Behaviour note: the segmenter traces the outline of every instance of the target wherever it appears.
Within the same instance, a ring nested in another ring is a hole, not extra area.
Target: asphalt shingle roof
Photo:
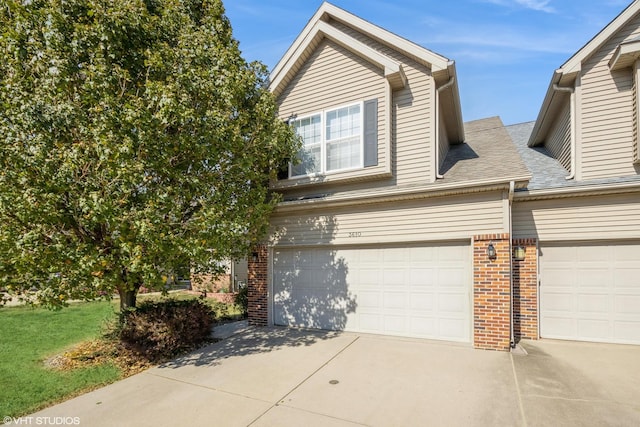
[[[607,178],[594,180],[576,181],[575,179],[567,180],[569,173],[544,147],[528,147],[527,144],[535,123],[534,121],[514,125],[506,126],[506,130],[509,134],[518,152],[532,176],[527,188],[529,190],[536,190],[569,187],[584,187],[592,185],[622,183],[640,181],[640,176],[631,176],[615,178]]]
[[[465,123],[465,143],[451,146],[441,168],[440,172],[444,176],[443,183],[449,183],[490,179],[498,179],[521,178],[530,175],[499,116]]]

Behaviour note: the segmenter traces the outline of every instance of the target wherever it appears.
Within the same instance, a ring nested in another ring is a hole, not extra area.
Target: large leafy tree
[[[242,57],[220,0],[3,0],[0,11],[0,285],[17,294],[31,291],[42,303],[51,306],[64,305],[66,301],[120,293],[122,307],[134,306],[138,287],[163,288],[167,274],[188,264],[197,269],[206,269],[223,259],[241,257],[267,232],[269,214],[278,200],[268,192],[268,182],[276,176],[278,166],[296,150],[297,140],[291,129],[277,117],[276,103],[266,87],[266,68],[258,63],[248,64]]]

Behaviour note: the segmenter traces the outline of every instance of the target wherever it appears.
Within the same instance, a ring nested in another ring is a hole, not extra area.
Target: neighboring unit
[[[526,191],[516,194],[513,216],[515,237],[535,237],[539,243],[539,320],[541,337],[577,340],[640,344],[640,165],[638,161],[638,114],[640,39],[640,2],[635,1],[585,46],[554,72],[541,110],[530,135],[522,132],[524,125],[509,128],[514,134],[514,141],[520,145],[522,157],[534,175]],[[544,153],[558,162],[536,159]]]
[[[505,127],[498,117],[463,124],[454,62],[324,2],[272,72],[271,89],[277,98],[281,114],[302,137],[304,147],[272,189],[284,195],[273,216],[271,238],[249,257],[249,319],[251,323],[352,331],[465,342],[480,348],[507,350],[517,339],[546,337],[640,343],[640,285],[640,224],[640,182],[637,163],[636,97],[620,89],[624,82],[635,89],[635,63],[618,70],[633,53],[638,7],[637,1],[556,73],[537,122]],[[587,92],[610,97],[600,105],[621,104],[607,115],[588,111],[597,103]],[[591,88],[589,81],[611,88],[611,94]],[[525,258],[512,259],[516,246]]]

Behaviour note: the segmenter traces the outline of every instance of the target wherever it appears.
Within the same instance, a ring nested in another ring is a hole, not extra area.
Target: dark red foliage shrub
[[[149,360],[154,361],[164,360],[197,347],[209,339],[214,318],[214,314],[208,305],[197,299],[185,300],[170,300],[161,301],[147,301],[140,303],[137,308],[126,312],[122,315],[119,331],[119,337],[122,344],[127,348],[139,353]]]

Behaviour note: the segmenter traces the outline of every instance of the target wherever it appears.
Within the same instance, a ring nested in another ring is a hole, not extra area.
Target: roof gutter
[[[386,190],[379,190],[371,194],[361,194],[335,195],[322,198],[295,200],[280,202],[275,209],[279,212],[314,209],[324,207],[334,207],[359,205],[434,197],[438,197],[509,189],[509,181],[520,182],[522,189],[531,176],[509,178],[478,181],[473,183],[463,182],[452,184],[431,184],[427,189],[423,186],[404,189],[393,188]]]
[[[562,87],[555,83],[554,82],[553,87],[554,91],[562,92],[566,92],[570,93],[570,131],[571,135],[570,138],[571,152],[570,175],[564,178],[567,180],[575,179],[576,163],[576,119],[575,114],[576,108],[575,103],[576,105],[575,87]]]
[[[559,198],[608,194],[618,194],[640,192],[640,181],[637,180],[624,183],[598,184],[575,187],[576,186],[549,189],[535,190],[519,191],[514,194],[515,201],[522,201],[548,199]]]

